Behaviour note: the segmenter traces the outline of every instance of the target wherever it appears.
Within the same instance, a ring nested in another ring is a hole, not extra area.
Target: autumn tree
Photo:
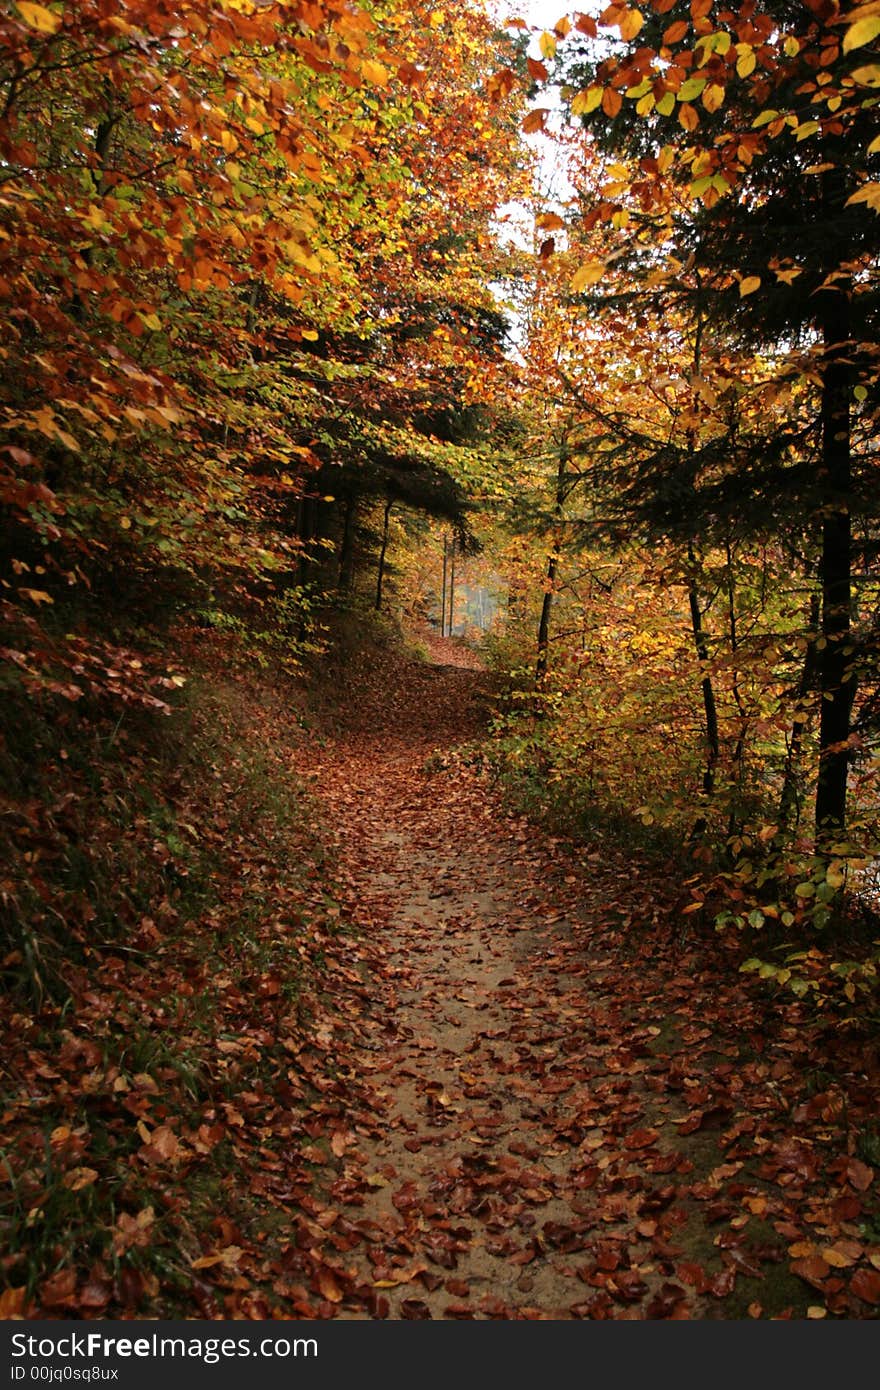
[[[814,401],[811,420],[761,437],[760,421],[735,470],[711,473],[704,497],[686,487],[679,498],[681,519],[717,520],[720,506],[747,519],[755,535],[769,535],[777,525],[805,527],[815,534],[822,595],[821,629],[813,668],[820,716],[820,756],[815,818],[819,829],[843,825],[856,673],[852,635],[852,514],[858,510],[862,470],[871,450],[855,451],[853,431],[869,425],[868,399],[876,363],[876,269],[878,225],[871,209],[870,88],[876,70],[861,51],[875,36],[870,28],[845,30],[844,16],[832,5],[737,11],[702,0],[686,8],[660,2],[648,15],[613,4],[598,22],[620,34],[611,51],[570,49],[566,68],[572,112],[587,119],[601,147],[622,159],[627,167],[586,196],[585,223],[617,236],[614,264],[642,266],[641,283],[660,285],[689,321],[695,358],[713,337],[772,353],[777,381],[801,381]],[[654,501],[630,494],[637,506],[676,505],[667,469],[655,474]],[[595,22],[582,16],[577,25],[592,40],[598,30]],[[682,480],[697,456],[692,446],[682,456]],[[621,304],[639,293],[639,278]]]

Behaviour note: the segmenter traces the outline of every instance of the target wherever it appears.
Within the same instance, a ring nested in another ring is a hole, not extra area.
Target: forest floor
[[[337,840],[345,912],[361,946],[360,980],[341,1055],[361,1088],[338,1133],[339,1177],[313,1205],[312,1246],[320,1287],[337,1316],[412,1318],[684,1318],[872,1316],[880,1298],[880,1234],[874,1201],[877,1058],[839,1028],[834,1046],[800,1004],[761,997],[713,938],[689,936],[688,918],[676,917],[647,868],[619,850],[575,845],[547,836],[504,807],[487,782],[480,750],[490,683],[466,648],[433,638],[430,662],[360,683],[355,700],[340,699],[333,735],[308,753],[308,772]]]
[[[577,843],[551,834],[507,806],[489,768],[487,728],[498,690],[463,644],[419,636],[427,661],[380,644],[327,653],[307,708],[300,688],[257,672],[213,633],[196,633],[186,654],[193,687],[164,752],[136,725],[90,745],[73,771],[69,729],[41,799],[8,806],[11,841],[41,873],[40,896],[83,946],[64,969],[68,995],[27,1004],[14,989],[1,997],[0,1316],[269,1318],[874,1318],[880,1305],[880,1073],[875,1036],[838,1014],[825,1016],[737,971],[740,947],[680,912],[680,873],[607,842]],[[10,973],[29,965],[21,949],[2,962]]]

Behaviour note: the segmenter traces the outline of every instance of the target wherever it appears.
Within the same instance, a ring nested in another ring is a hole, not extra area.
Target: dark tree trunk
[[[539,681],[546,675],[548,660],[550,621],[559,556],[557,548],[549,556],[538,633],[536,672],[536,676]]]
[[[826,296],[822,326],[825,348],[825,362],[821,410],[822,440],[821,481],[824,500],[820,573],[822,596],[821,630],[817,663],[820,704],[820,757],[815,809],[816,831],[828,833],[844,828],[846,817],[850,723],[856,684],[850,641],[851,613],[851,522],[850,518],[851,472],[850,402],[851,368],[847,360],[850,332],[849,298],[845,288],[821,292]]]
[[[806,716],[804,715],[793,722],[789,742],[782,789],[780,794],[779,819],[783,826],[790,824],[793,818],[799,819],[798,775],[806,725]],[[811,597],[808,642],[796,698],[797,707],[802,711],[810,689],[814,682],[817,662],[816,640],[820,623],[821,605],[820,594],[814,593]]]
[[[562,544],[561,527],[562,510],[565,498],[565,473],[567,465],[567,456],[562,452],[559,460],[555,494],[553,547],[548,557],[547,571],[538,632],[537,649],[536,678],[540,681],[546,674],[548,664],[550,621]]]
[[[316,501],[314,497],[307,495],[300,498],[297,508],[296,523],[296,535],[301,544],[299,563],[299,583],[304,586],[308,581],[314,560],[312,549],[316,528]]]
[[[354,585],[354,542],[355,522],[357,507],[357,498],[349,497],[345,504],[343,531],[340,545],[337,587],[342,590],[351,590]]]
[[[378,563],[375,607],[377,611],[381,611],[383,594],[383,585],[387,550],[389,535],[389,525],[393,502],[387,501],[384,512],[382,540]]]
[[[708,798],[715,793],[715,774],[720,755],[720,742],[717,709],[711,676],[707,670],[710,654],[699,599],[699,593],[695,571],[696,557],[693,544],[689,542],[688,557],[691,573],[688,586],[688,597],[695,650],[704,673],[701,683],[704,711],[706,755],[702,785],[703,794]],[[696,839],[703,835],[707,827],[706,816],[700,816],[691,831],[691,838]]]

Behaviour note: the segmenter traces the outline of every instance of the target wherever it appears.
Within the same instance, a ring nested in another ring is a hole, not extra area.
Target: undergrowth
[[[7,700],[0,749],[4,789],[0,1030],[4,1052],[0,1191],[0,1314],[222,1316],[236,1311],[234,1252],[213,1263],[212,1248],[235,1252],[239,1226],[270,1227],[273,1210],[241,1171],[257,1122],[268,1149],[293,1142],[304,1086],[287,1072],[319,997],[327,945],[339,931],[314,805],[285,762],[285,743],[297,735],[296,691],[249,675],[246,686],[226,673],[222,637],[202,634],[202,656],[189,652],[191,676],[170,716],[86,706],[61,707]],[[249,1281],[247,1316],[266,1316],[258,1274]],[[281,1114],[280,1131],[266,1121]]]

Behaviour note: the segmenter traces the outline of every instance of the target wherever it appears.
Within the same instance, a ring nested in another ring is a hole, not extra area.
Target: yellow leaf
[[[557,50],[557,41],[554,35],[545,30],[539,37],[539,47],[543,57],[549,60],[554,58]]]
[[[370,59],[365,59],[361,65],[361,70],[362,74],[367,81],[378,86],[385,86],[388,84],[390,75],[388,69],[380,62]]]
[[[101,230],[109,225],[108,220],[101,210],[94,205],[90,205],[88,213],[84,216],[82,220],[84,224],[97,231]]]
[[[20,588],[19,591],[22,595],[37,604],[46,604],[51,605],[54,601],[52,597],[44,591],[28,588]]]
[[[737,73],[740,78],[745,78],[753,72],[756,66],[756,57],[754,52],[751,47],[745,44],[736,45],[739,56],[736,65],[736,69]]]
[[[301,337],[305,340],[311,342],[319,341],[319,333],[314,330],[302,330]]]
[[[880,134],[869,144],[867,152],[870,154],[880,152]]]
[[[576,293],[591,285],[598,283],[602,278],[605,272],[605,263],[600,260],[592,260],[581,266],[575,273],[571,282],[571,289]]]
[[[61,27],[61,17],[42,5],[35,3],[30,0],[17,0],[17,8],[24,22],[31,28],[43,34],[53,34]]]
[[[598,108],[601,103],[603,92],[600,86],[592,86],[574,95],[571,105],[571,113],[575,115],[586,114]]]
[[[880,32],[880,14],[872,14],[859,19],[849,27],[843,41],[843,52],[847,53],[856,48],[862,47],[873,40]]]
[[[155,313],[140,316],[145,327],[153,331],[160,331],[162,327],[161,321]]]
[[[644,23],[644,17],[638,9],[628,9],[623,15],[619,22],[621,38],[628,41],[636,37]]]
[[[744,297],[753,293],[761,286],[761,276],[748,276],[741,280],[739,286],[740,297]]]
[[[874,88],[880,86],[880,64],[868,64],[853,70],[851,76],[854,82],[860,85]]]
[[[719,109],[724,101],[725,91],[724,86],[714,83],[707,86],[704,90],[702,96],[702,104],[707,111],[713,112]]]
[[[225,129],[221,132],[220,141],[223,148],[228,154],[233,153],[238,147],[239,143],[236,137],[231,131]]]
[[[865,202],[876,211],[880,213],[880,182],[873,181],[866,184],[847,200],[847,205]]]

